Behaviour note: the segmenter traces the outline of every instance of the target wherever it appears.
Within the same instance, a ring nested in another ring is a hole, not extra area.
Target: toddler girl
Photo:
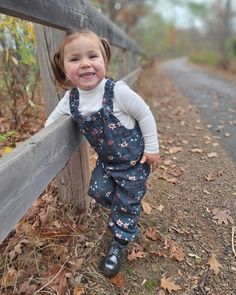
[[[155,171],[160,160],[156,124],[152,113],[141,97],[133,91],[123,81],[115,81],[106,78],[107,65],[110,59],[110,44],[104,39],[100,38],[91,31],[79,31],[67,36],[61,46],[60,51],[55,54],[52,63],[53,70],[56,80],[65,88],[70,89],[65,94],[47,120],[45,126],[47,126],[65,114],[69,114],[78,124],[80,131],[85,135],[91,146],[98,153],[98,159],[90,181],[88,194],[103,206],[110,208],[110,215],[109,224],[114,236],[103,264],[103,275],[110,277],[116,275],[119,271],[122,257],[127,247],[128,242],[133,240],[138,235],[138,228],[137,224],[141,209],[141,200],[146,190],[146,182],[151,170]]]

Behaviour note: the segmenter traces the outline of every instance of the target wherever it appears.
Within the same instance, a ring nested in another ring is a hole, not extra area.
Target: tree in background
[[[236,54],[236,41],[234,34],[233,20],[236,15],[236,4],[231,0],[215,0],[199,3],[193,0],[164,0],[171,7],[181,7],[188,11],[189,19],[192,19],[192,26],[190,22],[189,27],[183,28],[176,27],[174,20],[170,21],[162,17],[156,6],[160,0],[133,1],[115,0],[108,1],[94,0],[93,2],[111,19],[121,27],[139,43],[145,50],[147,55],[164,58],[187,55],[193,55],[196,61],[200,61],[205,63],[218,64],[226,69]],[[194,25],[197,19],[202,24],[201,28],[196,28]]]
[[[151,8],[150,1],[146,0],[131,0],[127,1],[123,0],[93,0],[92,2],[97,8],[101,9],[102,13],[107,16],[120,27],[128,34],[132,37],[134,30],[135,32],[135,27],[142,18],[151,14]]]
[[[230,53],[233,46],[233,19],[236,15],[236,11],[233,8],[232,4],[232,0],[224,0],[226,1],[215,0],[209,12],[207,20],[206,19],[207,32],[206,37],[207,35],[208,42],[211,42],[213,48],[219,53],[220,57],[220,65],[224,68],[228,68],[230,61]]]
[[[28,22],[15,18],[3,15],[0,15],[0,62],[1,66],[0,77],[0,100],[7,99],[7,104],[11,114],[11,129],[20,129],[22,114],[24,114],[29,107],[35,106],[34,102],[36,88],[39,77],[39,71],[36,59],[35,40],[35,36],[32,24]]]

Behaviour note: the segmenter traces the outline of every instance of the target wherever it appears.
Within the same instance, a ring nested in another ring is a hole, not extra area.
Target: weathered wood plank
[[[78,151],[73,154],[69,162],[59,174],[56,178],[59,191],[59,198],[67,207],[79,209],[82,212],[87,212],[90,198],[88,198],[87,193],[88,184],[89,184],[90,175],[89,152],[88,143],[84,142]],[[49,115],[60,99],[59,95],[56,89],[50,62],[51,57],[58,49],[62,41],[65,37],[65,32],[49,27],[36,24],[35,26],[38,61],[40,69],[43,88],[43,92],[46,105],[46,110]]]
[[[136,43],[122,32],[119,27],[114,24],[107,18],[100,13],[97,9],[90,5],[88,1],[84,0],[42,0],[38,1],[20,0],[1,0],[0,5],[0,11],[1,13],[28,20],[37,23],[42,24],[62,30],[72,30],[83,27],[87,27],[93,30],[98,34],[108,39],[112,44],[122,48],[128,49],[134,52],[140,53],[143,51],[136,44]]]
[[[12,153],[0,159],[0,244],[7,235],[29,208],[50,182],[62,169],[83,140],[78,130],[76,123],[67,116],[64,117],[48,127],[42,130],[14,149]]]
[[[128,85],[132,88],[134,89],[135,87],[135,83],[137,80],[138,76],[140,72],[140,69],[137,69],[133,71],[123,78],[120,79],[122,80]]]

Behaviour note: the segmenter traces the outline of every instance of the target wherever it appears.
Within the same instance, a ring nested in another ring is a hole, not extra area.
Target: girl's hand
[[[150,164],[152,169],[152,172],[154,172],[157,168],[160,161],[160,155],[159,153],[153,154],[148,153],[144,153],[142,158],[140,162],[142,164],[146,162]]]

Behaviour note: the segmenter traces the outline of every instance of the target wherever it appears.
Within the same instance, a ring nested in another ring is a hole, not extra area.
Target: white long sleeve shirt
[[[122,81],[117,81],[114,87],[113,110],[113,115],[128,129],[132,129],[135,125],[135,120],[137,120],[144,138],[145,146],[144,152],[153,154],[159,152],[157,129],[154,117],[149,108],[142,98],[127,86],[127,84]],[[79,109],[83,116],[88,116],[102,108],[102,101],[105,88],[106,79],[103,79],[93,90],[82,90],[78,88],[80,95],[80,100]],[[49,125],[58,119],[63,115],[67,114],[71,116],[69,101],[70,90],[68,90],[59,102],[53,111],[49,116],[45,124],[45,127]]]

